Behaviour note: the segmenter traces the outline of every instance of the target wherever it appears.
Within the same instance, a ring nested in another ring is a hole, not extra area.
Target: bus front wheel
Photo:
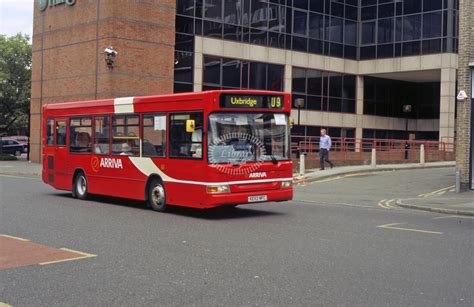
[[[148,205],[152,210],[162,212],[166,211],[166,197],[165,188],[162,181],[157,178],[153,178],[149,186],[148,193]]]
[[[73,189],[73,196],[74,196],[82,200],[87,199],[88,193],[88,184],[87,179],[84,173],[82,172],[78,172],[80,173],[77,173],[74,180]]]

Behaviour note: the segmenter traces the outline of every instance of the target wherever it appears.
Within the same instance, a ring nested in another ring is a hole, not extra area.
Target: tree
[[[31,79],[31,67],[32,49],[27,35],[18,34],[9,38],[4,35],[0,35],[0,135],[11,133],[22,130],[27,132],[28,124],[28,120]]]

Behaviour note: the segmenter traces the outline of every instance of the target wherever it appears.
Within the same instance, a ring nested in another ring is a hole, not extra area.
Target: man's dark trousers
[[[333,164],[329,159],[329,151],[326,149],[320,149],[320,168],[323,169],[324,169],[324,163],[325,161],[329,163],[332,169],[333,166]]]

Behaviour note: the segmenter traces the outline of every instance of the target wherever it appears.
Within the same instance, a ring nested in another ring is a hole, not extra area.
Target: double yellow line
[[[397,207],[393,206],[392,207],[392,203],[397,199],[390,199],[388,200],[384,199],[380,201],[379,201],[377,205],[378,206],[385,209],[394,209]]]
[[[455,191],[453,190],[455,186],[453,185],[438,190],[427,193],[419,194],[418,197],[420,197],[427,198],[440,196],[444,194],[449,191]]]

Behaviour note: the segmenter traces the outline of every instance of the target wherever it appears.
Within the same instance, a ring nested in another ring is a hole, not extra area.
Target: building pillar
[[[292,91],[292,67],[290,64],[286,64],[284,70],[284,91],[288,93],[291,93]]]
[[[193,89],[194,92],[198,92],[202,91],[203,85],[202,87],[203,79],[203,63],[204,59],[202,47],[202,38],[198,36],[195,36],[194,60],[193,73],[194,80]]]
[[[468,98],[461,101],[457,102],[457,123],[456,146],[456,167],[460,175],[460,188],[462,192],[473,188],[472,183],[472,163],[471,159],[472,141],[471,133],[472,125],[471,121],[472,117],[472,104],[474,100],[472,92],[472,79],[470,63],[474,66],[474,49],[472,44],[474,43],[474,35],[472,30],[474,27],[474,5],[472,0],[459,0],[459,47],[458,70],[458,92],[462,90],[466,92]]]
[[[439,131],[439,140],[447,142],[454,142],[455,132],[455,110],[456,78],[456,69],[451,67],[451,68],[441,68],[440,101],[440,108]]]
[[[359,152],[361,148],[361,141],[360,141],[363,137],[363,121],[364,99],[364,76],[360,75],[358,75],[356,81],[356,106],[357,124],[355,134],[356,141],[355,148],[356,152]]]

